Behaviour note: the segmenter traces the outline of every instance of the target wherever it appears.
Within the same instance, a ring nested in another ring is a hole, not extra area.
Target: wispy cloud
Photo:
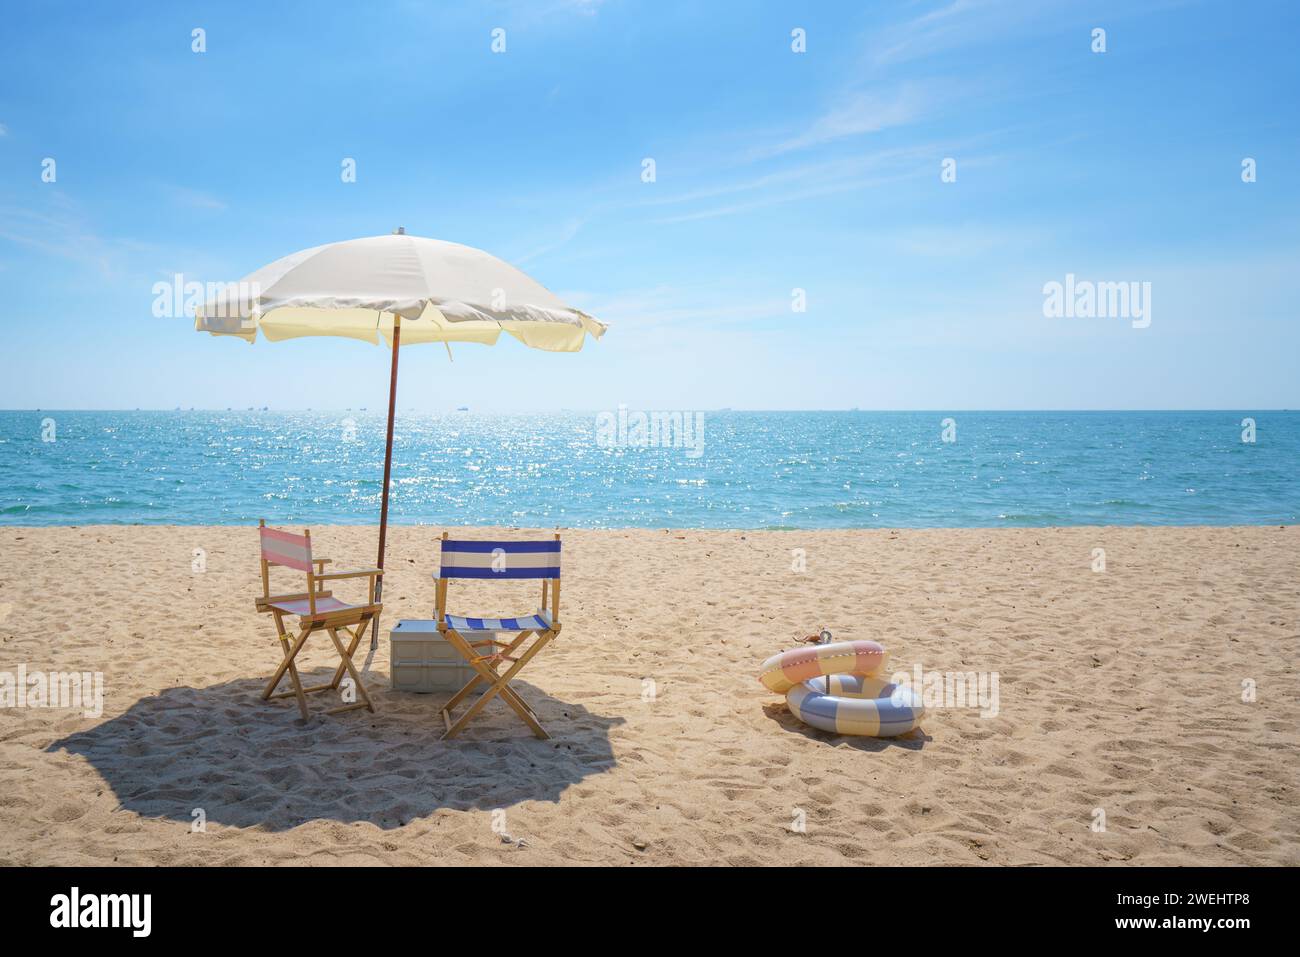
[[[546,22],[549,26],[554,23],[554,18],[567,15],[585,17],[596,17],[607,0],[538,0],[499,0],[490,6],[509,24],[524,25]],[[428,15],[428,4],[407,2],[407,9],[422,16]]]
[[[759,297],[744,293],[744,286],[738,281],[720,281],[705,287],[667,284],[606,297],[571,291],[562,294],[567,301],[571,301],[627,331],[688,322],[695,328],[723,326],[738,322],[747,323],[756,319],[788,316],[791,312],[790,299],[783,295]]]
[[[952,224],[915,226],[892,232],[875,234],[871,240],[876,245],[912,256],[950,258],[957,257],[978,257],[998,250],[1039,248],[1052,239],[1050,230],[1029,226],[994,225],[984,222],[967,222]]]
[[[512,262],[516,265],[520,266],[542,257],[564,246],[577,236],[584,224],[584,220],[580,218],[573,218],[568,221],[551,235],[542,243],[524,254],[513,258]]]
[[[47,213],[19,207],[0,207],[0,239],[52,256],[79,263],[94,270],[104,279],[111,280],[120,277],[120,250],[115,243],[96,234],[63,201],[53,204],[64,207]]]
[[[960,48],[992,43],[1004,43],[1012,38],[1045,31],[1094,24],[1100,16],[1110,21],[1181,7],[1197,0],[1130,0],[1085,4],[1062,0],[949,0],[885,30],[874,45],[869,60],[875,67],[884,67],[955,51]]]
[[[728,204],[657,218],[652,223],[664,225],[711,219],[747,212],[776,205],[838,194],[883,185],[889,182],[920,175],[919,171],[914,170],[909,172],[890,176],[869,177],[857,175],[843,177],[833,181],[810,184],[801,188],[775,192],[768,191],[748,201]]]
[[[225,210],[228,206],[225,202],[214,196],[202,191],[180,186],[169,185],[165,187],[165,191],[176,205],[188,208],[217,211]]]
[[[970,28],[966,22],[971,15],[994,4],[998,0],[952,0],[952,1],[902,23],[887,31],[883,42],[874,54],[874,61],[879,64],[901,61],[930,53],[964,34],[963,27]]]
[[[656,224],[669,224],[727,216],[779,204],[872,188],[933,173],[933,168],[925,163],[936,156],[972,145],[953,142],[938,143],[922,142],[910,146],[876,150],[870,153],[807,162],[751,177],[734,180],[652,200],[642,205],[660,208],[674,206],[682,208],[680,212],[668,212],[650,221]]]
[[[560,0],[557,6],[561,9],[566,9],[583,15],[592,16],[596,15],[605,2],[605,0]]]
[[[817,117],[804,131],[770,146],[758,148],[753,154],[754,158],[763,158],[824,145],[842,139],[881,131],[913,122],[922,114],[926,104],[926,98],[918,84],[906,84],[889,94],[869,90],[853,90],[845,92],[840,99]]]
[[[7,242],[36,252],[43,256],[76,264],[98,277],[96,281],[116,285],[131,285],[148,290],[156,278],[168,278],[175,273],[224,279],[231,277],[233,271],[221,257],[213,257],[208,249],[188,249],[173,242],[164,244],[106,233],[96,222],[96,218],[65,193],[42,190],[45,196],[38,207],[0,204],[0,244]]]

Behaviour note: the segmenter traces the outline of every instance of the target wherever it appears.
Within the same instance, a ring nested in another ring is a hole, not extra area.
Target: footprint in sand
[[[65,823],[77,820],[84,816],[87,811],[87,807],[81,803],[73,802],[62,802],[53,806],[49,813],[50,820],[57,823]]]

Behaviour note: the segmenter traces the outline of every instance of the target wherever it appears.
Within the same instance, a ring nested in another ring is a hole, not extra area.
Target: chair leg
[[[309,686],[304,686],[302,689],[303,693],[307,695],[327,691],[336,690],[328,683]],[[296,692],[291,686],[288,690],[275,692],[266,700],[276,700],[293,696],[296,696]]]
[[[474,669],[476,673],[465,686],[464,686],[445,704],[443,709],[444,719],[450,728],[450,722],[447,715],[454,707],[460,703],[479,682],[484,680],[477,672],[481,671],[472,661],[476,652],[466,639],[455,630],[448,628],[445,634],[445,640],[453,646]]]
[[[513,701],[512,706],[529,725],[539,737],[545,738],[549,737],[541,727],[532,709],[515,690],[507,685],[502,687],[500,694],[504,700]],[[543,634],[532,630],[522,632],[504,648],[503,654],[510,655],[530,636],[537,634],[539,641]],[[494,666],[493,671],[497,670]]]
[[[507,701],[511,706],[539,737],[548,738],[549,736],[542,729],[534,711],[521,696],[510,685],[506,684],[501,687],[499,693],[502,699]],[[532,629],[519,634],[514,640],[504,647],[502,655],[509,655],[517,649],[527,638],[535,633]],[[499,677],[499,666],[494,662],[487,665],[494,675],[493,682]],[[471,682],[471,686],[481,679],[477,677]],[[452,707],[450,702],[447,707]]]
[[[310,694],[337,689],[346,670],[341,663],[337,666],[334,677],[328,682],[302,688],[304,694]],[[349,634],[352,640],[349,646],[349,657],[353,656],[364,632],[365,625],[371,620],[367,619],[355,633],[347,628],[340,629]],[[291,689],[270,695],[270,700],[278,699],[295,695],[295,691]],[[289,646],[285,641],[286,654]]]
[[[449,712],[464,700],[472,690],[475,687],[484,680],[480,675],[476,674],[444,705],[443,713]]]
[[[362,701],[340,708],[334,709],[329,713],[337,713],[359,707],[364,707],[373,714],[375,710],[362,681],[353,664],[350,653],[344,646],[334,626],[327,629],[342,659],[342,663],[356,685],[357,692]],[[357,639],[353,639],[353,650],[356,646]]]
[[[549,733],[544,729],[532,708],[512,688],[502,687],[500,696],[518,715],[530,728],[536,737],[545,740],[550,738]]]
[[[442,739],[454,738],[492,698],[508,691],[502,698],[529,726],[537,737],[545,739],[550,736],[541,725],[530,707],[512,690],[507,687],[509,683],[537,652],[549,642],[555,632],[546,632],[538,635],[537,639],[517,661],[504,673],[496,673],[481,662],[471,662],[482,678],[490,681],[490,686],[466,711],[459,719],[449,725]],[[450,721],[449,709],[444,709],[444,721]]]
[[[485,678],[477,674],[444,705],[443,711],[449,712],[464,700],[468,695]],[[527,630],[522,632],[510,643],[504,647],[503,654],[511,654],[527,636],[533,634],[533,630]],[[472,655],[474,648],[457,633],[450,631],[464,643],[466,650],[461,650],[462,655]],[[496,668],[491,668],[493,677],[489,684],[496,679]],[[460,650],[454,640],[452,645]]]
[[[309,715],[306,694],[295,665],[292,661],[289,666],[289,672],[297,700],[301,716],[303,721],[308,721]]]
[[[291,660],[290,653],[292,646],[288,632],[284,626],[283,615],[277,611],[273,611],[273,617],[277,632],[277,637],[282,647],[282,663]],[[263,699],[266,700],[272,697],[281,697],[290,692],[271,695],[284,673],[283,668],[277,670],[263,694]]]
[[[310,623],[302,626],[300,633],[291,647],[287,650],[283,659],[270,680],[263,694],[263,700],[270,699],[274,690],[287,670],[290,674],[303,720],[307,720],[308,714],[305,693],[298,674],[294,660],[313,629]]]
[[[293,659],[290,653],[292,648],[290,637],[284,626],[282,613],[275,611],[273,615],[277,631],[277,636],[281,644],[283,658],[291,662],[291,675],[296,672],[296,665],[292,664]],[[296,691],[292,686],[289,690],[272,694],[264,692],[263,696],[264,700],[276,699],[296,695]],[[279,677],[273,679],[277,685],[284,673],[279,671]],[[304,688],[304,692],[309,693],[316,689]]]
[[[494,671],[493,681],[489,681],[482,676],[477,674],[444,705],[443,712],[448,713],[454,709],[473,689],[481,683],[488,685],[494,684],[497,676]],[[505,686],[499,692],[503,699],[512,699],[527,708],[527,704],[511,687]]]
[[[449,724],[446,731],[442,736],[444,740],[456,736],[468,723],[488,702],[500,690],[496,684],[492,684],[481,696],[472,703],[459,719]],[[450,720],[450,712],[444,709],[445,722]]]
[[[345,628],[341,629],[348,633],[352,639],[348,647],[348,655],[349,659],[354,654],[371,619],[367,618],[354,627],[355,632]],[[337,690],[345,672],[344,664],[340,663],[336,670],[332,680],[326,687]]]
[[[550,738],[533,709],[508,683],[514,675],[520,669],[554,637],[554,632],[539,633],[536,640],[519,660],[514,669],[503,677],[500,695],[529,727],[537,737],[544,740]]]
[[[269,695],[263,695],[266,700],[276,700],[298,695],[300,690],[305,695],[331,690],[333,686],[329,683],[307,686],[301,685],[301,678],[297,670],[296,659],[290,663],[288,670],[291,680],[291,687],[284,691],[278,691]],[[285,653],[287,656],[291,648],[287,640],[284,644]]]

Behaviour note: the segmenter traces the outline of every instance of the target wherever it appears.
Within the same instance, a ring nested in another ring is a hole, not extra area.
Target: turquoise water
[[[596,413],[513,415],[398,413],[391,520],[398,523],[592,527],[793,528],[1029,526],[1088,524],[1292,524],[1300,507],[1300,414],[1283,412],[954,413],[956,442],[943,442],[943,413],[805,412],[705,412],[700,448],[620,446],[618,429],[599,431]],[[0,524],[36,525],[110,523],[247,524],[263,517],[278,523],[372,523],[377,521],[382,470],[384,418],[375,412],[0,412]],[[1242,418],[1256,419],[1256,442],[1242,442]]]

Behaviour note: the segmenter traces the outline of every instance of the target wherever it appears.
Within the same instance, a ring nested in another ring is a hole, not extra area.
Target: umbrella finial
[[[393,232],[394,235],[405,235],[405,226],[398,226]]]

